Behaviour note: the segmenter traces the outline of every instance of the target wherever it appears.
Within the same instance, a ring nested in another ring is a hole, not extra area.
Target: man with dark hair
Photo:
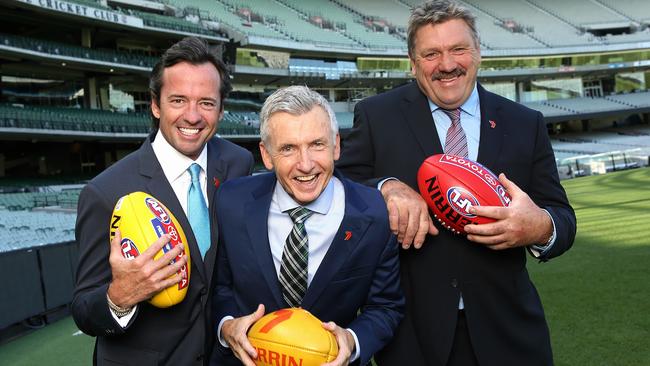
[[[74,320],[83,332],[97,337],[93,360],[95,364],[156,365],[202,365],[207,363],[214,342],[211,291],[216,249],[217,234],[215,216],[208,211],[213,208],[216,189],[222,181],[251,173],[253,161],[250,152],[214,135],[224,111],[223,101],[230,89],[228,73],[223,63],[212,54],[204,41],[191,37],[180,41],[167,50],[154,68],[150,81],[154,130],[139,149],[110,167],[88,183],[80,195],[76,228],[76,238],[80,251],[72,309]],[[175,215],[187,237],[185,247],[177,246],[155,261],[154,256],[170,239],[165,234],[132,261],[122,257],[119,231],[109,244],[109,222],[113,208],[119,198],[134,191],[143,191],[157,198]],[[184,300],[169,308],[157,308],[146,302],[156,293],[179,282],[181,278],[176,273],[185,263],[188,254],[192,262],[189,286]],[[182,260],[170,263],[183,249],[185,253]]]
[[[219,59],[215,53],[211,52],[207,49],[208,45],[203,41],[194,37],[189,37],[171,46],[165,53],[161,60],[154,65],[150,77],[149,88],[152,100],[158,105],[160,105],[161,91],[163,84],[163,73],[166,68],[173,66],[180,62],[187,62],[194,65],[209,63],[215,67],[219,75],[219,101],[222,108],[225,99],[232,89],[229,72],[223,61]],[[159,119],[153,114],[153,129],[159,128]]]
[[[444,0],[424,3],[413,9],[408,28],[408,50],[415,82],[364,100],[356,105],[354,127],[343,146],[338,166],[348,177],[378,186],[388,205],[391,229],[397,234],[403,249],[400,254],[401,279],[406,299],[406,313],[393,341],[376,358],[379,365],[439,366],[448,365],[549,365],[553,363],[549,334],[541,302],[526,270],[526,250],[543,262],[561,254],[572,246],[576,228],[575,216],[559,180],[554,157],[542,114],[486,91],[476,80],[480,61],[480,44],[473,15],[457,4]],[[476,160],[501,176],[500,181],[513,198],[509,207],[473,207],[472,214],[493,218],[495,223],[465,226],[468,236],[460,236],[434,226],[424,201],[417,192],[417,171],[423,161],[431,155],[443,152]]]

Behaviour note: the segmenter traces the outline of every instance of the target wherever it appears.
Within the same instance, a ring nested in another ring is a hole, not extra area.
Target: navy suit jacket
[[[541,302],[526,269],[526,250],[522,247],[499,251],[489,249],[439,227],[439,236],[428,236],[422,248],[400,251],[402,285],[406,299],[406,313],[393,341],[376,358],[380,366],[405,365],[417,366],[432,365],[445,365],[452,346],[461,291],[473,347],[480,365],[550,365],[552,361],[549,335]],[[480,141],[477,161],[497,174],[503,173],[529,195],[537,205],[548,210],[556,224],[557,238],[553,247],[541,260],[547,260],[563,253],[572,245],[576,228],[575,216],[559,180],[554,156],[542,114],[487,91],[478,85],[481,111]],[[395,177],[418,191],[416,176],[421,163],[429,156],[443,152],[426,96],[420,90],[416,81],[396,89],[364,100],[356,105],[354,127],[342,146],[342,152],[337,167],[353,180],[375,184],[383,177]]]
[[[301,306],[323,321],[334,321],[339,326],[352,329],[358,337],[361,352],[360,363],[365,365],[375,352],[383,347],[391,338],[402,316],[404,301],[399,285],[398,247],[394,236],[389,230],[386,206],[378,191],[352,182],[335,173],[343,184],[345,191],[345,212],[343,220],[327,253],[308,288]],[[260,302],[265,305],[267,313],[283,308],[289,307],[283,299],[277,273],[273,263],[268,236],[268,215],[276,179],[274,172],[234,180],[223,185],[218,194],[216,214],[219,218],[219,243],[215,297],[214,302],[217,322],[227,315],[238,317],[254,312]],[[223,347],[217,342],[217,350],[213,352],[212,365],[239,365],[231,351]]]
[[[72,303],[72,316],[81,331],[96,337],[94,364],[153,365],[202,365],[207,363],[214,338],[212,325],[214,320],[210,311],[212,281],[216,249],[213,244],[202,260],[197,243],[186,216],[153,151],[151,142],[156,135],[150,135],[140,148],[101,173],[86,185],[79,198],[76,228],[76,240],[79,247],[79,259],[77,269],[77,280]],[[191,262],[190,284],[185,298],[181,303],[166,309],[157,308],[145,302],[140,303],[135,314],[125,330],[114,320],[109,310],[106,294],[111,277],[109,261],[109,224],[114,205],[120,197],[135,191],[143,191],[152,195],[165,205],[175,216],[186,234]],[[210,209],[214,210],[214,200],[218,183],[250,173],[253,162],[250,152],[225,140],[214,138],[208,142],[207,191]],[[217,243],[217,231],[212,229],[211,242]],[[212,214],[211,227],[216,227],[216,217]]]

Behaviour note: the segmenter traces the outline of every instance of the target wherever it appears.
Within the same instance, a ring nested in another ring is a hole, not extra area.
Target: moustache
[[[434,81],[442,79],[448,79],[460,76],[466,75],[466,70],[462,68],[457,68],[449,72],[437,72],[433,74],[432,73],[431,80]]]

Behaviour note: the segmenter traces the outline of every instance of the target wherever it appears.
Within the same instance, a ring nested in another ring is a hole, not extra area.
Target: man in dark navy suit
[[[328,365],[367,364],[374,353],[388,342],[402,317],[404,300],[399,284],[398,247],[395,237],[390,231],[385,203],[376,189],[351,182],[334,170],[334,162],[339,156],[339,135],[335,116],[327,101],[319,94],[302,85],[278,90],[265,101],[260,116],[261,141],[260,148],[265,167],[275,172],[233,180],[221,186],[217,199],[217,215],[219,219],[219,242],[215,303],[219,342],[213,354],[212,365],[252,365],[257,353],[245,336],[249,327],[265,313],[288,307],[302,307],[324,322],[323,326],[335,335],[339,348],[338,357]]]
[[[356,105],[354,127],[343,146],[338,168],[351,178],[379,188],[387,203],[391,226],[403,248],[400,255],[402,285],[406,299],[406,313],[394,339],[376,358],[379,365],[439,366],[450,365],[552,365],[550,339],[541,302],[526,270],[526,250],[543,262],[561,254],[572,246],[576,228],[575,215],[559,182],[555,160],[542,114],[487,91],[476,81],[480,60],[480,45],[473,15],[456,4],[443,0],[424,3],[414,9],[409,22],[408,49],[415,82],[364,100]],[[459,236],[435,226],[424,201],[417,192],[416,174],[422,162],[429,156],[443,152],[476,160],[501,176],[500,180],[513,198],[510,207],[473,207],[473,214],[497,219],[495,223],[465,226],[468,236]]]

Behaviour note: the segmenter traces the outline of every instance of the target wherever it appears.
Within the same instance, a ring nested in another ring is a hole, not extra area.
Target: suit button
[[[207,287],[206,289],[205,287],[201,289],[200,294],[202,295],[206,295],[207,293]]]
[[[455,278],[454,277],[451,281],[451,283],[450,283],[453,288],[457,288],[458,286],[458,280]]]
[[[204,356],[205,355],[201,354],[196,357],[196,361],[202,361],[204,357]]]

